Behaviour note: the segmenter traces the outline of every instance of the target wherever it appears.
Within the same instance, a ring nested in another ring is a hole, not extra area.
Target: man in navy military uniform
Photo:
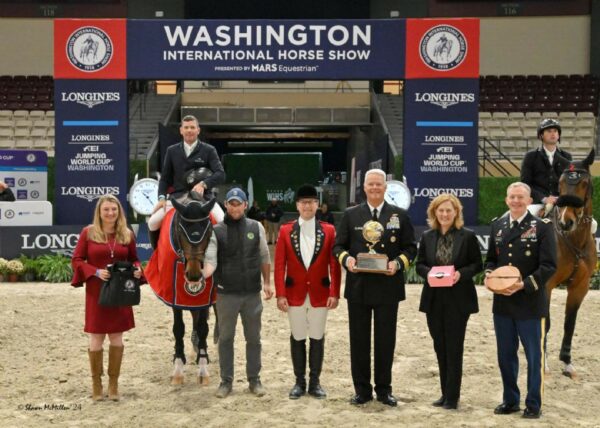
[[[548,306],[545,284],[556,268],[556,244],[552,226],[547,219],[541,220],[528,212],[527,207],[531,202],[530,189],[526,183],[516,182],[508,186],[506,200],[510,212],[492,223],[489,245],[485,266],[486,270],[486,286],[489,273],[500,266],[511,265],[518,268],[522,279],[507,289],[495,292],[493,302],[494,326],[496,335],[498,360],[503,384],[503,402],[495,408],[494,413],[503,415],[520,411],[520,393],[517,383],[519,365],[517,352],[520,340],[523,344],[528,366],[527,375],[527,396],[525,402],[524,418],[539,418],[541,413],[543,386],[543,345],[545,329],[545,319],[548,315]]]
[[[384,194],[386,187],[386,173],[379,169],[373,169],[366,172],[364,185],[367,201],[359,205],[346,210],[337,229],[333,252],[340,263],[347,271],[344,296],[348,302],[350,338],[351,369],[355,392],[350,404],[359,405],[372,400],[371,369],[371,322],[374,317],[374,377],[377,400],[389,406],[396,406],[397,402],[392,393],[391,383],[392,379],[391,373],[395,346],[398,305],[405,297],[404,276],[417,252],[413,226],[405,210],[384,202]],[[374,249],[377,253],[388,255],[388,271],[384,274],[356,272],[356,254],[368,252],[368,243],[363,236],[363,227],[369,220],[375,220],[383,226],[384,231],[380,241],[375,244]]]

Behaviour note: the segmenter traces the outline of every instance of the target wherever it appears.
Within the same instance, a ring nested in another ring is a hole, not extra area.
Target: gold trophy
[[[384,231],[383,225],[376,221],[370,220],[363,225],[362,234],[365,240],[370,243],[366,245],[369,249],[369,253],[358,253],[356,259],[355,272],[377,273],[388,273],[388,257],[384,254],[378,254],[373,248],[382,238]]]

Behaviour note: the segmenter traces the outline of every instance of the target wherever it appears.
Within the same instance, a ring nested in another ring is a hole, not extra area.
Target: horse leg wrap
[[[171,379],[171,385],[182,385],[184,382],[184,367],[185,363],[184,362],[181,358],[175,357],[174,362],[174,368],[173,373]]]
[[[109,378],[108,397],[110,400],[117,401],[120,399],[118,389],[118,377],[119,379],[124,347],[124,346],[117,347],[111,345],[109,348],[109,357],[108,372]]]
[[[198,355],[198,359],[197,363],[198,365],[198,383],[203,386],[210,385],[210,376],[208,370],[209,359],[206,349],[200,349]]]
[[[88,350],[88,354],[90,363],[90,368],[92,379],[92,399],[95,401],[99,401],[103,399],[103,389],[101,377],[103,373],[103,349],[96,351],[92,351]]]

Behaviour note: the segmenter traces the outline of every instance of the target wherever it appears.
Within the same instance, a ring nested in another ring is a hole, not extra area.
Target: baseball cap
[[[227,192],[225,200],[228,202],[233,201],[231,200],[236,200],[240,202],[247,202],[247,198],[245,193],[244,192],[244,191],[239,188],[232,188]]]

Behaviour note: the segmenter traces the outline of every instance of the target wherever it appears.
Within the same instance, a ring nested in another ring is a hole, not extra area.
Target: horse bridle
[[[560,195],[556,203],[556,206],[561,208],[566,207],[580,208],[585,207],[590,199],[591,199],[593,190],[591,185],[586,188],[586,193],[583,199],[574,195]],[[568,185],[573,186],[579,184],[584,179],[590,179],[591,184],[591,174],[588,170],[571,166],[568,170],[562,174],[566,174],[566,180]],[[592,221],[592,215],[585,214],[583,210],[577,214],[577,224],[584,223]]]
[[[184,264],[186,260],[181,243],[180,236],[177,232],[179,230],[184,234],[188,242],[193,245],[197,245],[201,243],[210,229],[210,215],[196,219],[190,219],[185,217],[180,213],[176,211],[175,216],[176,229],[174,235],[174,249],[179,260]],[[181,222],[196,223],[207,222],[199,239],[191,237],[188,231]],[[199,256],[203,255],[204,251],[197,254]]]
[[[566,174],[567,185],[577,185],[585,178],[590,179],[590,184],[587,188],[586,193],[583,199],[574,195],[560,195],[557,201],[556,206],[560,208],[567,207],[581,208],[585,207],[592,196],[593,192],[591,184],[591,175],[588,170],[580,168],[575,168],[571,165],[569,169],[562,174]],[[580,261],[586,257],[583,250],[575,246],[566,236],[567,232],[561,230],[558,226],[558,209],[554,211],[553,227],[558,236],[561,238],[569,250],[573,253],[575,260],[573,271],[567,280],[568,283],[572,282],[578,270]],[[581,224],[592,222],[592,215],[584,213],[584,210],[577,214],[577,227]]]

